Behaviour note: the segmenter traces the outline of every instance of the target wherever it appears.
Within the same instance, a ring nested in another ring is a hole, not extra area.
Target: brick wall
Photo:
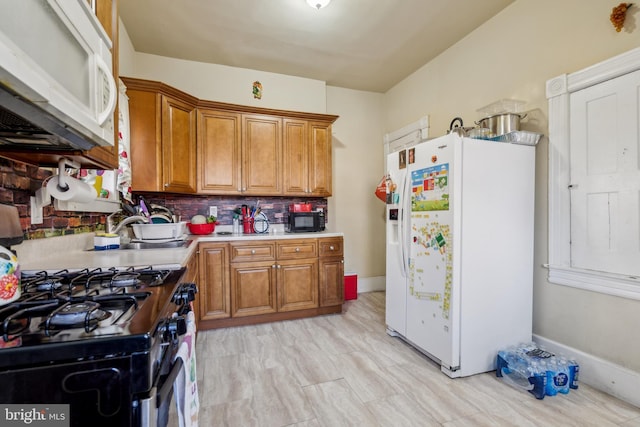
[[[25,234],[25,239],[33,239],[70,234],[103,231],[107,215],[102,213],[55,211],[52,204],[43,208],[43,224],[31,224],[30,211],[30,199],[52,173],[50,169],[36,167],[0,158],[0,203],[14,205],[18,208],[22,228]],[[311,203],[314,208],[323,208],[328,222],[327,198],[252,197],[204,196],[155,193],[134,193],[134,201],[140,195],[144,196],[147,202],[164,206],[172,210],[184,220],[188,220],[196,214],[208,215],[208,206],[218,206],[218,222],[227,225],[232,223],[234,209],[244,204],[251,206],[260,206],[271,223],[284,223],[289,203]]]
[[[32,239],[78,233],[92,232],[98,229],[104,229],[106,215],[100,213],[56,211],[51,204],[43,208],[43,224],[31,224],[30,213],[30,197],[34,195],[36,190],[41,187],[44,180],[53,174],[50,169],[40,168],[0,158],[0,203],[13,205],[18,208],[22,228],[25,234],[25,239]]]
[[[329,215],[327,211],[327,198],[321,198],[262,197],[243,197],[182,195],[150,193],[134,193],[134,200],[137,195],[142,195],[147,202],[160,205],[171,209],[176,215],[180,215],[183,221],[187,221],[196,214],[207,215],[209,206],[218,206],[218,220],[221,225],[232,225],[233,211],[243,205],[260,207],[272,224],[283,223],[286,219],[289,203],[311,203],[314,209],[319,208],[324,209],[327,221],[329,221]]]

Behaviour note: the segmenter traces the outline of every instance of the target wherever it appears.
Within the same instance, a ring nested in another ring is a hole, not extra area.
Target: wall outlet
[[[43,224],[43,209],[42,207],[34,196],[31,196],[30,199],[31,212],[30,213],[31,224]]]
[[[35,198],[37,202],[40,206],[47,206],[51,204],[51,198],[46,188],[47,187],[40,187],[35,193]]]
[[[218,210],[216,206],[210,206],[209,209],[209,216],[215,216],[217,219],[218,215]]]

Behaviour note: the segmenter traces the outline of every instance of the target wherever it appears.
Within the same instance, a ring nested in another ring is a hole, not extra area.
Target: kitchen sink
[[[125,244],[121,244],[119,250],[131,250],[154,249],[177,248],[186,248],[191,244],[192,240],[175,240],[173,241],[161,242],[157,243],[153,242],[130,242]]]
[[[108,251],[119,250],[135,250],[158,249],[183,248],[188,248],[192,242],[192,240],[173,240],[171,241],[152,242],[146,241],[138,241],[120,244],[119,249],[111,249]],[[87,251],[94,251],[94,248],[91,248]]]

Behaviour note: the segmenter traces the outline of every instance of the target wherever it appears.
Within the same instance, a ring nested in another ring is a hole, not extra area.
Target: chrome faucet
[[[109,215],[106,220],[106,225],[107,233],[114,234],[118,234],[123,228],[129,224],[134,223],[149,223],[149,219],[145,216],[139,215],[130,216],[125,218],[119,223],[116,226],[114,223],[113,217],[121,211],[119,210]]]

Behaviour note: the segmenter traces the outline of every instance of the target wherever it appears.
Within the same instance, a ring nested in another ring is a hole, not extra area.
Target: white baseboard
[[[638,407],[640,407],[640,395],[638,392],[638,386],[640,383],[640,373],[633,371],[611,362],[562,344],[534,334],[533,339],[536,343],[550,351],[556,353],[561,353],[576,359],[580,366],[579,381]]]
[[[370,277],[364,278],[358,277],[357,289],[358,293],[378,291],[384,291],[386,288],[386,276],[376,276],[374,277]]]

